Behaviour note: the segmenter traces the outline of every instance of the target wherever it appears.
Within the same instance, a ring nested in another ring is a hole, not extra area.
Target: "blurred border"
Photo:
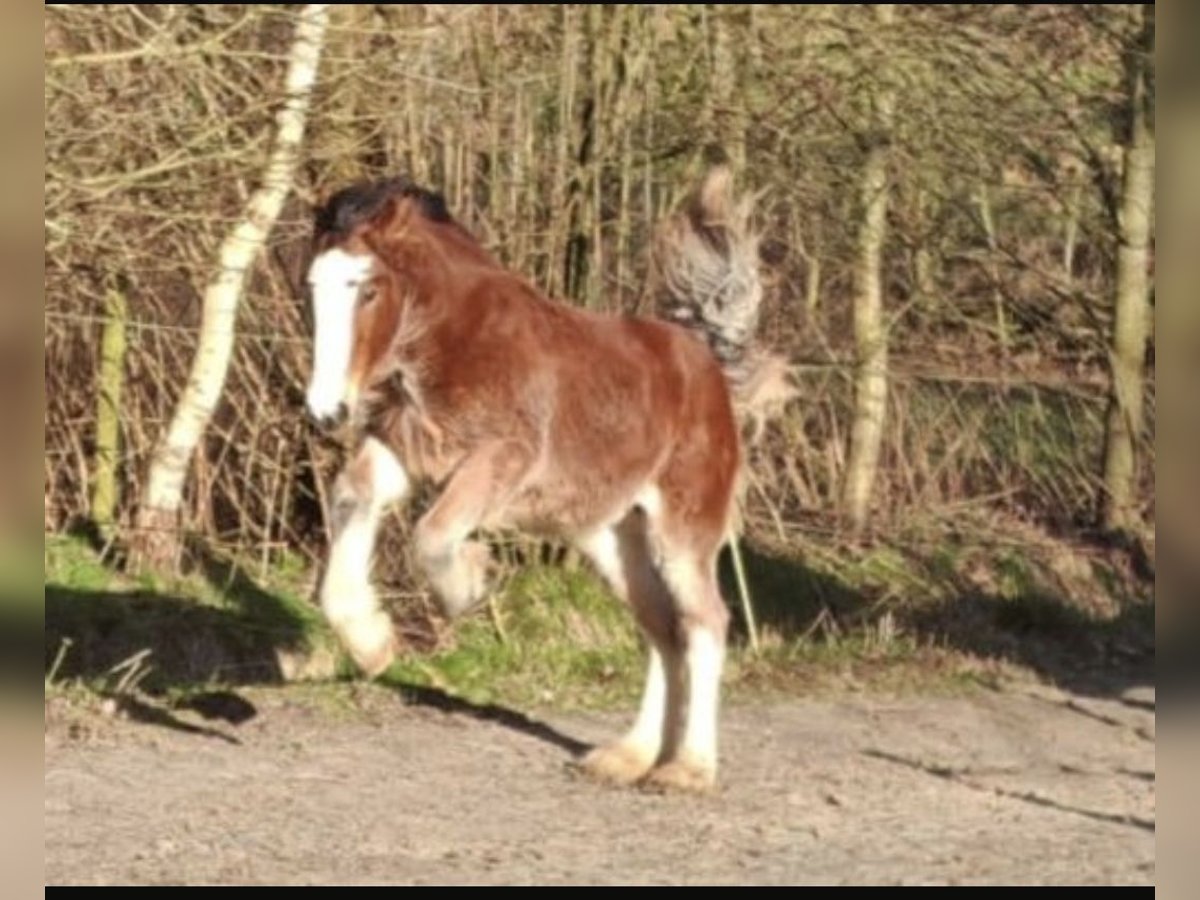
[[[34,601],[36,550],[42,543],[34,528],[34,487],[42,442],[34,420],[38,406],[44,407],[44,355],[36,341],[37,296],[44,296],[44,257],[33,209],[39,198],[35,170],[44,168],[44,129],[37,129],[33,73],[40,66],[29,39],[38,23],[22,3],[9,10],[6,27],[0,31],[0,121],[5,137],[0,143],[0,474],[0,584],[0,809],[0,871],[5,872],[6,890],[11,896],[31,896],[44,881],[42,841],[30,823],[41,820],[41,777],[44,748],[36,742],[43,713],[32,687],[34,674],[27,661],[33,659],[41,630]]]
[[[1200,13],[1195,4],[1174,0],[1164,10],[1155,8],[1164,29],[1157,32],[1156,89],[1156,130],[1158,137],[1156,203],[1158,209],[1157,246],[1162,264],[1156,273],[1155,325],[1159,355],[1156,361],[1158,391],[1156,499],[1156,591],[1158,679],[1167,689],[1168,714],[1159,749],[1172,786],[1157,796],[1163,798],[1161,839],[1157,881],[1167,897],[1191,896],[1200,871],[1189,836],[1195,832],[1200,786],[1194,762],[1200,754],[1200,653],[1196,652],[1200,631],[1200,398],[1200,267],[1197,239],[1200,234],[1200,77],[1200,57],[1194,52],[1200,28]]]

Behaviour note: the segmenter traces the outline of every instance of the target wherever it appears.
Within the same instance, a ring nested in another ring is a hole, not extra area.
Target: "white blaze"
[[[307,404],[310,411],[317,418],[336,415],[341,402],[346,401],[347,383],[353,343],[353,325],[357,298],[362,285],[368,278],[372,264],[371,257],[353,255],[339,249],[332,249],[315,258],[309,270],[315,325],[313,370],[307,393]]]

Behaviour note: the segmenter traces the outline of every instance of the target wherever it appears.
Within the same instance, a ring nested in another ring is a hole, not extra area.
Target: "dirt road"
[[[328,687],[336,696],[316,702],[306,688],[238,691],[256,713],[241,725],[138,705],[108,716],[47,704],[45,752],[45,869],[47,883],[964,883],[1153,883],[1155,872],[1155,764],[1153,691],[1107,700],[1076,697],[1043,688],[1022,688],[958,698],[846,699],[731,706],[724,712],[722,788],[712,797],[661,796],[595,785],[575,775],[567,764],[579,743],[609,738],[624,717],[548,715],[534,719],[465,707],[444,709],[380,688]]]

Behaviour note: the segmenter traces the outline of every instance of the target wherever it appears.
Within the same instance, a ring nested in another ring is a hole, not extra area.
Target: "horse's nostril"
[[[316,413],[310,410],[308,412],[308,418],[314,425],[323,430],[328,430],[334,427],[341,419],[340,408],[337,413],[332,414],[324,412]]]
[[[329,430],[333,429],[345,422],[348,417],[348,406],[344,402],[339,404],[335,412],[331,413],[323,413],[315,414],[310,411],[310,417],[315,424],[322,429]]]

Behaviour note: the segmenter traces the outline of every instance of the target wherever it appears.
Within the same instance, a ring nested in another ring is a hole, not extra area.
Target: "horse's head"
[[[318,422],[336,422],[352,410],[384,363],[405,314],[405,304],[413,286],[405,282],[402,262],[397,262],[398,250],[424,221],[451,221],[441,198],[419,188],[402,178],[346,188],[331,196],[317,212],[314,236],[314,257],[308,272],[314,315],[314,364],[306,398],[309,411]]]

